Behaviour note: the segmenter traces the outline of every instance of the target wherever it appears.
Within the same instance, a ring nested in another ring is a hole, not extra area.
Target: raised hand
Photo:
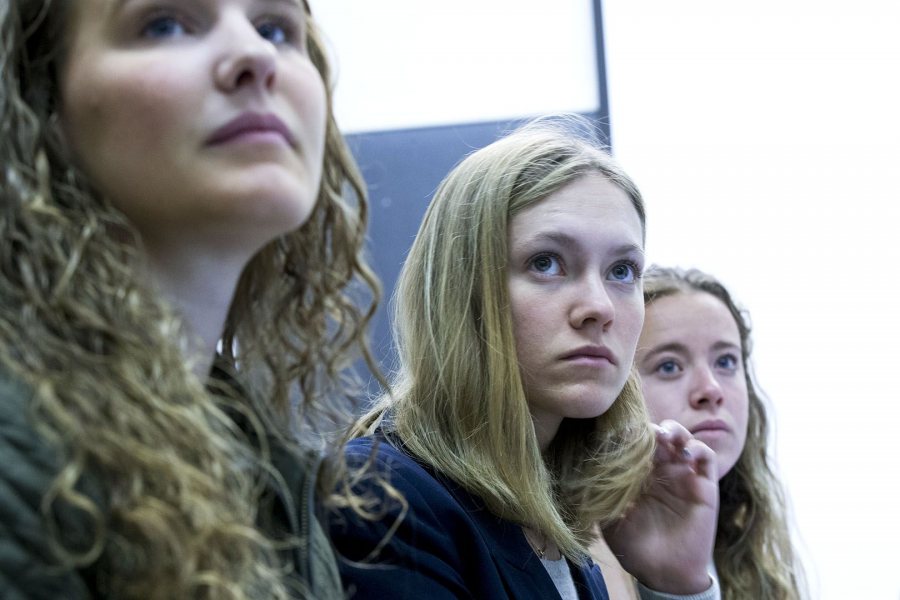
[[[672,594],[694,594],[708,589],[711,583],[708,571],[715,537],[718,507],[718,473],[714,452],[675,421],[667,420],[656,426],[657,447],[654,468],[648,487],[625,517],[602,532],[604,537],[623,567],[647,587]]]

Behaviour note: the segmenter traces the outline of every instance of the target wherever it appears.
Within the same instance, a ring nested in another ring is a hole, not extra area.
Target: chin
[[[290,192],[272,193],[272,190],[264,190],[255,194],[249,193],[236,200],[239,205],[235,211],[235,217],[239,220],[244,220],[245,224],[250,225],[254,223],[273,232],[273,238],[295,230],[303,226],[309,219],[315,207],[316,197],[310,198],[309,192]]]
[[[613,405],[617,397],[605,398],[600,394],[596,394],[585,398],[581,398],[574,400],[570,403],[570,409],[565,416],[566,418],[581,419],[588,419],[600,417],[608,411]]]
[[[728,474],[734,468],[738,461],[738,457],[721,456],[720,454],[720,459],[718,463],[718,476],[720,480]]]
[[[275,165],[261,165],[258,169],[236,173],[229,177],[223,177],[215,184],[222,194],[229,195],[253,206],[268,207],[269,210],[303,215],[303,222],[312,211],[318,198],[320,180],[316,178],[308,178]]]

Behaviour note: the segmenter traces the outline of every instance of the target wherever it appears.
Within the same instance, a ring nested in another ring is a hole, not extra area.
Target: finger
[[[657,463],[671,462],[675,460],[677,452],[671,442],[671,433],[661,425],[653,425],[655,432],[656,442],[654,456],[654,461]]]
[[[692,434],[678,422],[673,420],[663,420],[659,426],[658,445],[662,446],[672,458],[677,457],[683,460],[690,460],[690,455],[686,448],[688,441],[694,438]]]
[[[669,441],[674,444],[680,446],[684,446],[688,440],[694,436],[683,426],[675,420],[667,419],[660,423],[659,428],[665,432]]]
[[[694,469],[697,474],[712,481],[718,482],[718,464],[715,452],[699,439],[693,438],[686,444],[686,450],[690,454]]]

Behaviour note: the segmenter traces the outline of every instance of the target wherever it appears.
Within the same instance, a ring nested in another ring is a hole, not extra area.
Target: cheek
[[[746,437],[747,429],[749,422],[749,397],[745,386],[741,386],[737,396],[738,400],[735,404],[736,408],[735,420],[741,428],[744,440]]]
[[[635,298],[631,299],[622,306],[620,313],[620,321],[622,325],[625,349],[631,353],[631,358],[634,359],[634,352],[637,347],[644,321],[645,311],[642,296],[639,295]]]
[[[516,287],[511,285],[510,292],[511,299],[510,311],[516,348],[517,358],[520,364],[528,367],[530,352],[539,347],[535,342],[539,340],[542,329],[540,312],[536,307],[536,302],[522,301],[521,295],[516,294]]]
[[[328,102],[324,83],[315,67],[309,61],[298,64],[289,64],[282,70],[284,83],[283,88],[286,96],[290,99],[291,107],[296,113],[307,137],[307,145],[318,153],[317,163],[321,164],[321,158],[324,154]]]
[[[652,421],[656,423],[666,419],[672,419],[679,420],[681,412],[686,403],[682,398],[680,390],[671,382],[667,383],[656,381],[645,381],[642,386],[645,403]]]
[[[68,77],[72,83],[64,91],[64,120],[67,136],[77,155],[89,164],[93,155],[103,162],[125,157],[130,151],[142,154],[145,160],[152,157],[144,154],[147,150],[164,145],[168,138],[167,133],[175,128],[183,129],[187,114],[200,115],[200,107],[190,106],[187,84],[171,71],[139,65],[127,69],[99,64],[92,68],[73,68]]]
[[[531,340],[533,336],[532,329],[534,322],[526,315],[515,309],[512,312],[514,338],[516,345],[516,352],[520,362],[522,362],[531,346]]]

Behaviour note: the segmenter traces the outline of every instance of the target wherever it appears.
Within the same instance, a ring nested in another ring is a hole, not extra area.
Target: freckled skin
[[[526,394],[542,447],[548,445],[563,418],[590,418],[603,414],[617,398],[629,375],[644,312],[640,280],[633,277],[632,262],[642,263],[642,227],[637,213],[626,193],[599,174],[589,174],[578,179],[513,217],[509,234],[510,256],[509,287],[518,359],[523,377]],[[614,358],[614,363],[588,360],[574,361],[563,359],[564,355],[584,346],[593,344],[605,346]],[[561,235],[570,240],[565,245],[552,239]]]
[[[639,341],[636,363],[641,377],[644,397],[654,423],[671,418],[692,431],[699,424],[710,419],[719,419],[729,427],[727,432],[710,433],[698,432],[694,435],[716,452],[719,477],[723,477],[734,465],[742,452],[747,432],[749,400],[740,348],[740,335],[736,324],[725,304],[705,291],[675,294],[657,299],[647,306],[645,322]],[[672,347],[670,351],[658,352],[665,346]]]

